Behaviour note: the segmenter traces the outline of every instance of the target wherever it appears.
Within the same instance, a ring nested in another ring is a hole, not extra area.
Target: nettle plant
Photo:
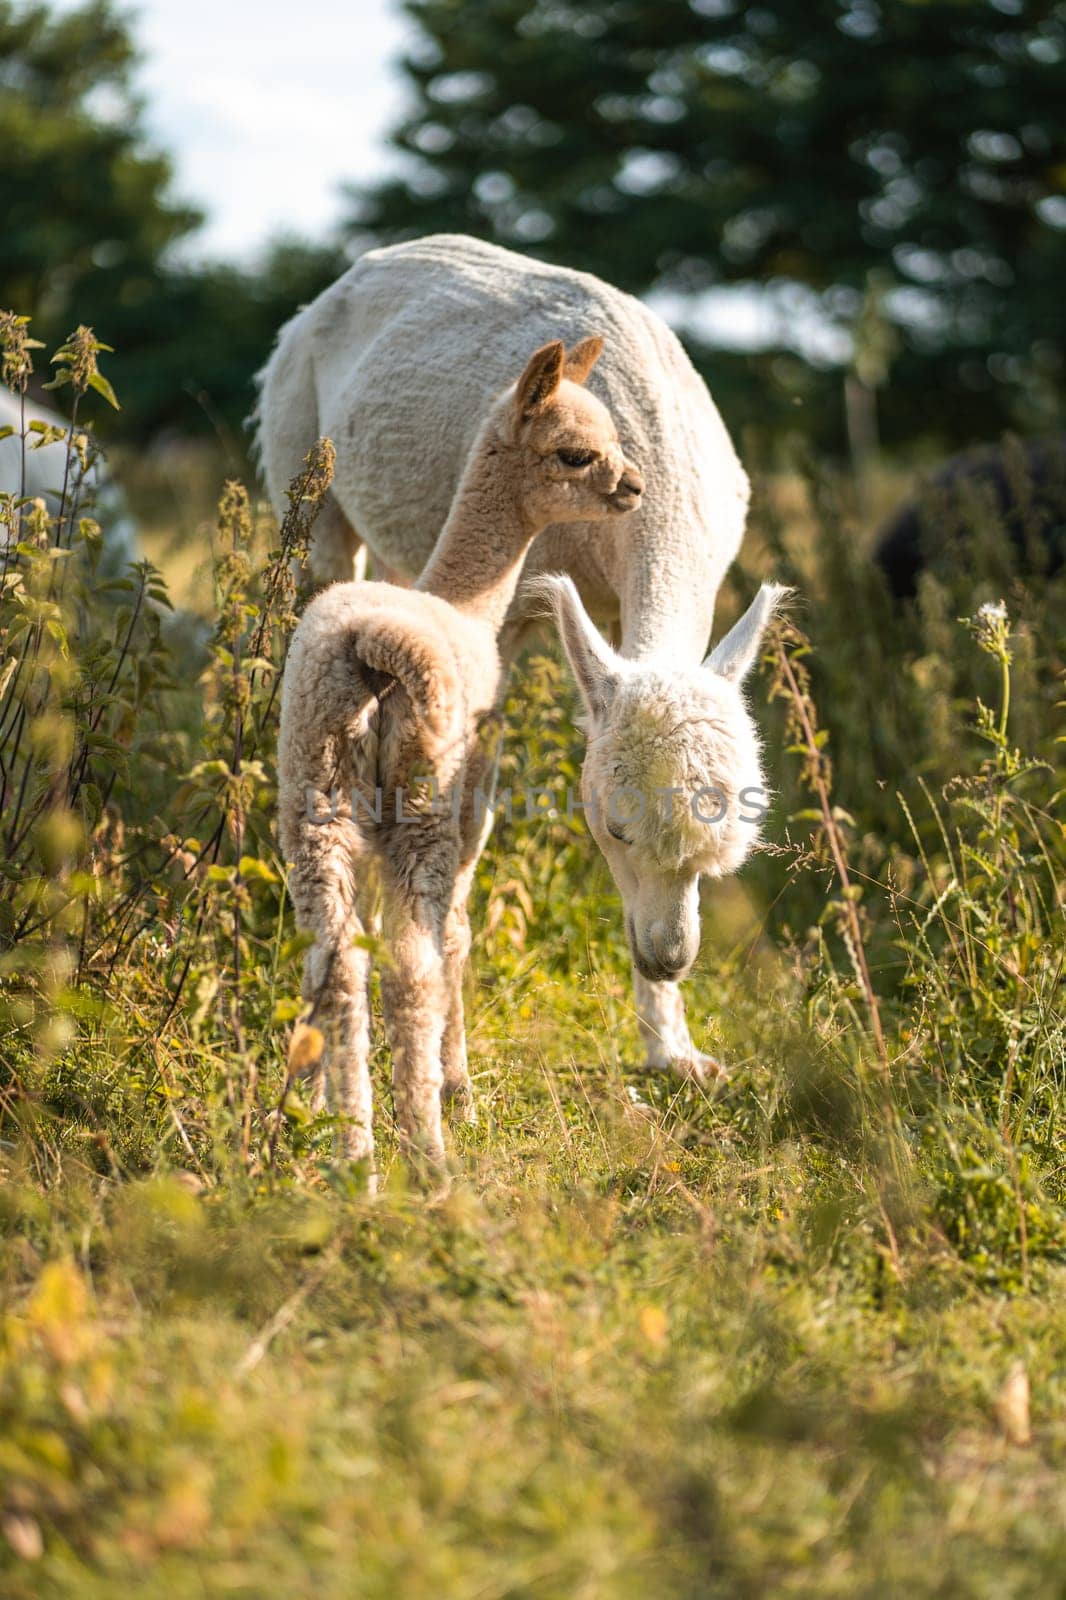
[[[159,573],[145,560],[120,575],[108,575],[102,563],[103,533],[94,513],[99,452],[92,430],[79,419],[90,391],[118,404],[97,360],[104,347],[85,326],[77,329],[51,359],[58,370],[48,389],[68,384],[73,394],[69,427],[27,418],[26,397],[38,342],[29,337],[27,317],[0,314],[0,378],[17,396],[21,428],[4,427],[3,435],[20,434],[20,488],[25,488],[29,452],[63,451],[58,496],[0,493],[0,1015],[17,1040],[28,1027],[39,1043],[61,1044],[85,1002],[74,997],[118,880],[110,865],[122,855],[122,816],[142,777],[140,756],[160,724],[160,700],[170,686],[169,663],[160,630],[167,599]]]
[[[185,1034],[170,1035],[155,1051],[157,1065],[169,1055],[169,1082],[185,1082],[183,1143],[192,1152],[191,1133],[227,1137],[236,1118],[241,1161],[249,1167],[275,1163],[286,1111],[291,1132],[303,1121],[300,1102],[289,1095],[301,1058],[282,1063],[280,1029],[300,1016],[300,959],[307,940],[290,930],[285,917],[284,872],[273,838],[276,792],[275,746],[280,685],[299,600],[295,573],[306,565],[312,524],[332,480],[335,453],[330,440],[319,440],[288,489],[289,506],[275,545],[258,565],[255,558],[257,528],[246,488],[232,479],[220,498],[214,571],[216,624],[201,679],[206,709],[200,739],[202,758],[193,764],[175,795],[174,808],[187,830],[164,837],[183,900],[167,953],[168,1022],[184,998],[193,1051]],[[212,1114],[221,1105],[226,1114],[219,1123]]]
[[[113,574],[106,556],[110,533],[95,515],[100,451],[84,412],[93,394],[118,405],[98,360],[109,349],[81,326],[53,357],[57,379],[71,388],[70,423],[61,427],[26,415],[37,344],[24,316],[0,314],[1,378],[16,396],[20,453],[19,488],[27,485],[32,451],[62,452],[62,470],[48,475],[60,488],[48,498],[10,491],[0,496],[0,1022],[5,1041],[0,1116],[57,1109],[56,1139],[94,1119],[115,1094],[138,1093],[143,1107],[130,1146],[144,1151],[165,1124],[189,1157],[234,1140],[250,1164],[276,1149],[280,1121],[258,1092],[262,1051],[283,1059],[281,1025],[300,1009],[283,991],[288,960],[282,937],[283,874],[271,838],[276,697],[297,601],[293,569],[306,558],[310,527],[332,475],[332,445],[317,443],[290,489],[290,508],[271,551],[256,562],[257,528],[245,487],[227,482],[220,500],[215,564],[217,621],[201,670],[201,705],[190,705],[188,661],[175,661],[163,626],[171,605],[160,573],[145,559]],[[249,1046],[244,1009],[254,995],[257,1026]]]
[[[1048,762],[1026,756],[1009,737],[1014,639],[1003,601],[987,603],[960,623],[996,669],[998,692],[993,702],[975,698],[968,727],[989,754],[938,785],[918,779],[927,817],[919,817],[903,792],[895,796],[912,843],[909,855],[898,843],[878,878],[855,866],[855,821],[833,795],[834,775],[811,691],[810,642],[794,627],[775,642],[772,696],[786,703],[785,733],[800,762],[799,785],[815,805],[792,813],[790,824],[813,824],[798,861],[831,885],[804,964],[811,1018],[835,1058],[836,1089],[823,1100],[848,1109],[832,1136],[846,1129],[890,1168],[897,1191],[932,1180],[932,1219],[962,1257],[996,1284],[1026,1282],[1035,1258],[1066,1259],[1062,1221],[1061,1152],[1063,1083],[1066,1079],[1066,1017],[1061,1003],[1066,954],[1066,838],[1061,821],[1061,777]]]
[[[963,624],[998,671],[998,704],[976,700],[973,730],[989,752],[977,771],[945,784],[940,805],[928,795],[943,846],[933,861],[924,855],[930,890],[920,911],[908,907],[903,940],[915,1005],[912,1038],[923,1045],[933,1082],[926,1140],[942,1168],[943,1215],[952,1243],[998,1278],[1007,1234],[1007,1255],[1024,1279],[1034,1255],[1066,1256],[1060,1218],[1047,1204],[1049,1176],[1061,1171],[1062,1101],[1066,1069],[1066,1021],[1062,1001],[1066,956],[1066,837],[1061,820],[1063,796],[1053,767],[1020,751],[1008,734],[1014,657],[1008,607],[1001,601],[987,603]]]

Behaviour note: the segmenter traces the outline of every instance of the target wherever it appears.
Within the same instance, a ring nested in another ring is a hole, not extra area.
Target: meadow
[[[738,878],[705,890],[703,951],[690,984],[698,1041],[730,1066],[725,1083],[709,1088],[642,1073],[621,919],[609,876],[581,822],[548,812],[498,829],[479,867],[468,1013],[480,1126],[453,1131],[453,1185],[429,1199],[408,1182],[388,1130],[388,1051],[377,1051],[383,1194],[332,1161],[334,1124],[308,1107],[298,938],[272,833],[277,687],[299,600],[290,578],[330,478],[331,447],[311,452],[280,529],[236,480],[220,488],[206,621],[177,610],[151,562],[111,575],[85,480],[96,445],[85,423],[108,398],[105,352],[81,329],[58,355],[75,416],[68,438],[26,442],[68,452],[67,490],[58,508],[0,499],[0,833],[0,1590],[6,1598],[298,1595],[466,1600],[890,1596],[1057,1597],[1066,1593],[1066,1095],[1063,577],[1034,576],[988,507],[974,502],[943,529],[914,603],[893,602],[871,560],[858,485],[829,465],[797,462],[784,489],[759,472],[751,532],[720,609],[719,630],[767,575],[798,590],[753,685],[774,793],[764,848]],[[575,697],[548,639],[512,683],[501,782],[563,791],[580,769]],[[36,357],[24,320],[2,318],[3,380],[18,394]]]

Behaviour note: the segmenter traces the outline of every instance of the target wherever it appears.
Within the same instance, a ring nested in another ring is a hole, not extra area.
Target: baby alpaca
[[[637,507],[643,488],[642,476],[625,460],[608,410],[582,386],[603,347],[596,337],[583,339],[567,355],[560,340],[535,352],[518,381],[496,399],[470,451],[448,518],[415,590],[367,582],[338,583],[322,592],[308,608],[294,633],[283,686],[279,748],[279,840],[291,867],[290,888],[299,925],[316,937],[305,959],[304,992],[327,1039],[325,1081],[344,1118],[343,1153],[374,1165],[367,989],[370,959],[357,904],[361,869],[371,855],[380,862],[384,894],[382,996],[392,1053],[396,1116],[405,1150],[434,1167],[443,1162],[442,1095],[469,1099],[460,985],[469,943],[465,901],[483,830],[472,789],[486,768],[478,730],[496,706],[502,674],[496,641],[532,540],[548,524],[605,519]]]

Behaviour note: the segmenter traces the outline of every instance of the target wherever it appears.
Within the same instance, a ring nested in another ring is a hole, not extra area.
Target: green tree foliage
[[[169,199],[170,161],[146,148],[139,107],[129,81],[136,55],[125,23],[106,0],[99,0],[64,15],[53,15],[46,5],[21,6],[0,0],[0,212],[4,219],[0,298],[32,315],[47,340],[60,339],[76,321],[88,319],[117,341],[158,302],[162,254],[201,222],[200,213]]]
[[[334,277],[345,263],[340,250],[283,239],[253,269],[175,261],[173,248],[188,239],[203,219],[199,211],[172,199],[172,163],[148,144],[132,77],[138,60],[127,20],[106,0],[94,1],[59,15],[46,4],[21,5],[0,0],[0,302],[30,315],[46,344],[58,344],[78,322],[88,322],[120,352],[111,365],[124,410],[105,425],[136,439],[167,425],[235,434],[253,401],[251,377],[265,358],[279,323]]]
[[[282,238],[269,247],[259,260],[247,267],[216,261],[162,270],[158,300],[146,307],[127,336],[131,341],[120,372],[123,403],[132,413],[135,433],[141,436],[171,426],[186,434],[204,432],[220,435],[229,455],[238,461],[243,453],[242,423],[254,404],[253,377],[268,355],[278,329],[300,306],[316,296],[347,266],[347,259],[339,246]]]
[[[888,425],[899,435],[924,427],[957,436],[1013,420],[1032,427],[1054,419],[1054,387],[1062,377],[1063,280],[1066,275],[1066,123],[1061,113],[1066,6],[1046,0],[762,0],[527,0],[406,0],[421,35],[404,67],[417,101],[394,140],[410,159],[405,171],[367,197],[359,222],[388,237],[459,228],[601,274],[638,293],[657,285],[688,293],[727,284],[757,284],[783,296],[778,350],[791,350],[800,300],[850,333],[860,326],[859,361],[879,383],[891,356]],[[802,398],[813,378],[780,353],[756,364],[760,392],[770,377]],[[871,306],[887,323],[888,339],[871,336]]]

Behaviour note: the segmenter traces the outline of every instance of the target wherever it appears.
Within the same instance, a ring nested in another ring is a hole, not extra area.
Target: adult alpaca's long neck
[[[489,427],[482,430],[473,446],[446,521],[428,561],[414,587],[445,599],[460,612],[487,623],[498,635],[514,595],[528,548],[540,529],[525,513],[516,459]]]

